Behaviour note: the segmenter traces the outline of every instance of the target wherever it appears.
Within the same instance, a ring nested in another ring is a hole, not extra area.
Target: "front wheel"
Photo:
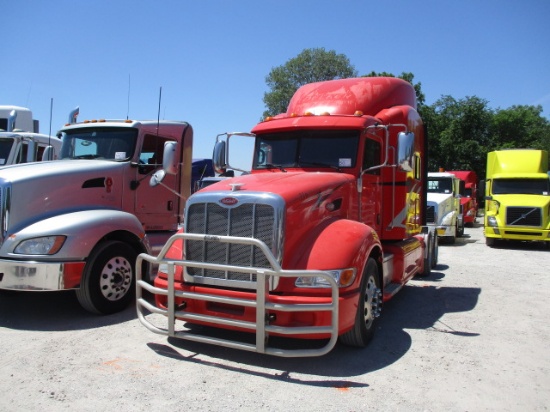
[[[108,241],[99,244],[91,254],[85,267],[80,286],[76,293],[78,299],[82,307],[90,312],[98,314],[109,314],[121,311],[133,300],[135,289],[135,264],[138,253],[127,244],[119,241]]]
[[[378,267],[374,259],[369,258],[366,265],[361,282],[361,286],[359,300],[353,328],[339,337],[342,343],[349,346],[364,347],[370,342],[374,335],[376,319],[380,314],[382,302],[382,293],[381,293]]]

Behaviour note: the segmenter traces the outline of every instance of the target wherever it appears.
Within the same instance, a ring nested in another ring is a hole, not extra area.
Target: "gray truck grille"
[[[435,207],[433,206],[427,206],[426,211],[426,222],[429,223],[435,223]]]
[[[506,210],[506,224],[509,226],[525,226],[540,227],[542,224],[542,209],[534,207],[508,207]]]
[[[215,203],[198,203],[190,206],[187,214],[186,232],[193,233],[225,236],[250,237],[262,240],[272,251],[274,239],[274,208],[270,205],[251,203],[232,208],[223,207]],[[240,266],[271,267],[263,254],[253,246],[214,242],[186,241],[185,251],[187,260]],[[242,273],[195,268],[187,267],[188,273],[193,276],[200,276],[210,278],[238,281],[254,282],[256,276]]]

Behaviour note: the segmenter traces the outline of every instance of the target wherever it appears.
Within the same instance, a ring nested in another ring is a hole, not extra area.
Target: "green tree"
[[[264,117],[286,112],[289,101],[297,89],[301,86],[309,83],[343,78],[356,77],[357,73],[355,69],[350,63],[349,59],[344,54],[337,54],[334,50],[327,51],[323,48],[312,48],[303,50],[299,55],[287,61],[284,65],[273,68],[266,78],[266,82],[271,91],[264,93],[263,101],[267,109],[263,114]]]
[[[473,170],[480,176],[485,175],[486,159],[486,154],[493,146],[491,131],[491,122],[494,114],[488,107],[487,101],[475,96],[457,100],[450,96],[443,96],[431,106],[424,108],[423,112],[424,120],[427,125],[428,137],[428,171],[436,171],[442,168],[446,170]]]
[[[493,150],[512,148],[528,148],[550,150],[550,122],[546,118],[542,116],[542,106],[520,106],[522,105],[496,111],[492,120]]]

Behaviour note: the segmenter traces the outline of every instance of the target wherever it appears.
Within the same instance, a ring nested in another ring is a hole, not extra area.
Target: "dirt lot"
[[[492,249],[485,245],[481,227],[466,228],[466,234],[453,245],[440,246],[439,265],[430,277],[412,282],[384,307],[375,339],[369,347],[361,350],[339,346],[322,358],[285,359],[173,340],[151,333],[137,321],[134,307],[114,316],[94,317],[80,309],[72,293],[0,294],[0,411],[31,410],[125,411],[190,410],[224,411],[229,409],[283,411],[293,410],[324,411],[396,410],[407,411],[545,411],[550,404],[550,329],[548,321],[550,289],[550,252],[536,244],[512,244]]]

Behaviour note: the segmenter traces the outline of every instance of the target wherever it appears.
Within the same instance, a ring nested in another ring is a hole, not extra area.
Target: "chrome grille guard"
[[[136,266],[136,308],[139,321],[148,329],[155,333],[176,338],[265,354],[284,357],[303,357],[320,356],[329,352],[335,346],[338,336],[338,286],[330,274],[324,271],[308,270],[283,270],[265,243],[257,239],[251,238],[181,233],[171,237],[156,257],[143,253],[138,256]],[[257,275],[256,300],[250,300],[179,291],[175,290],[174,270],[176,265],[217,270],[227,270]],[[183,260],[166,259],[166,255],[172,244],[177,240],[229,243],[251,245],[260,249],[269,261],[271,268],[233,266]],[[268,288],[269,280],[276,277],[323,277],[331,284],[331,302],[322,304],[279,304],[270,302]],[[175,301],[176,297],[194,299],[232,305],[256,308],[256,322],[242,321],[190,313],[180,308],[176,308]],[[255,332],[255,344],[202,335],[184,330],[176,330],[176,320],[205,322],[244,329]],[[269,325],[268,311],[295,312],[326,311],[331,313],[331,325],[323,327],[306,326],[294,327],[285,327]],[[285,349],[269,346],[268,341],[269,333],[276,333],[288,336],[311,334],[330,334],[330,339],[323,347],[308,349]],[[142,267],[143,260],[156,265],[167,265],[168,279],[167,289],[155,287],[143,280]],[[143,298],[143,289],[153,294],[167,296],[167,309],[158,308]],[[148,320],[144,310],[167,317],[167,328],[158,327]]]

